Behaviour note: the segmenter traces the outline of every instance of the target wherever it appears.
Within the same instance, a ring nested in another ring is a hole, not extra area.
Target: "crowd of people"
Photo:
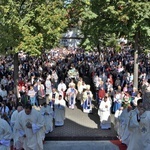
[[[135,150],[133,148],[140,138],[141,134],[137,134],[137,131],[146,133],[147,138],[144,144],[138,145],[140,148],[145,145],[146,141],[150,146],[150,138],[147,133],[149,130],[143,129],[147,127],[140,123],[146,119],[146,125],[149,126],[150,122],[148,116],[142,104],[143,93],[149,85],[150,74],[150,66],[147,55],[140,55],[139,60],[139,87],[137,90],[133,85],[133,77],[134,62],[132,46],[131,44],[127,45],[122,45],[122,50],[116,53],[115,49],[107,47],[99,52],[86,52],[81,49],[71,51],[66,49],[54,49],[48,52],[43,53],[40,57],[31,57],[22,53],[19,54],[19,75],[18,84],[19,98],[14,93],[14,85],[13,72],[14,68],[13,61],[13,57],[9,56],[0,57],[0,113],[1,117],[0,121],[3,126],[0,126],[0,149],[8,147],[12,138],[13,140],[13,144],[15,149],[19,150],[23,148],[26,149],[35,149],[39,150],[43,149],[43,141],[46,136],[44,135],[53,131],[53,126],[63,126],[65,118],[65,108],[67,107],[74,110],[76,102],[80,103],[84,113],[92,113],[93,107],[97,108],[97,112],[100,117],[100,129],[111,129],[111,114],[114,114],[115,118],[115,126],[118,136],[122,143],[127,145],[129,150]],[[136,123],[136,128],[134,125],[130,125],[130,122]],[[142,114],[147,115],[142,121]],[[145,148],[144,150],[149,150]]]

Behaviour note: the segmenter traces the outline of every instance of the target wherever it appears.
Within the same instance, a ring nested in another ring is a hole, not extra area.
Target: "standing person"
[[[46,101],[41,108],[40,112],[42,112],[40,113],[44,116],[45,126],[45,132],[46,134],[53,131],[53,110],[50,106],[46,104]]]
[[[58,82],[58,77],[57,73],[55,69],[54,70],[53,68],[51,77],[52,83],[53,88],[57,88],[58,84],[57,86]]]
[[[75,84],[74,83],[70,83],[70,85],[68,89],[67,90],[66,95],[68,96],[68,100],[69,108],[74,109],[74,106],[76,102],[77,90],[75,88]]]
[[[62,79],[58,85],[57,89],[59,94],[63,96],[63,98],[65,98],[65,94],[67,87],[65,83],[63,81]]]
[[[78,83],[77,81],[77,88],[78,92],[77,96],[77,100],[81,101],[82,97],[83,87],[83,80],[80,76]]]
[[[43,84],[41,82],[40,80],[38,83],[38,99],[40,107],[45,101],[46,103],[46,100],[45,95],[46,97],[45,92],[45,88]]]
[[[103,86],[99,89],[98,94],[98,105],[100,105],[101,101],[102,101],[106,94],[106,92]]]
[[[120,128],[120,117],[122,113],[124,108],[123,107],[119,107],[121,108],[115,112],[114,117],[114,124],[115,124],[114,128],[117,132],[119,140],[120,138],[120,131],[121,133]]]
[[[130,139],[130,140],[127,150],[140,150],[142,149],[141,138],[139,130],[140,132],[140,122],[141,110],[143,110],[143,100],[141,99],[140,98],[137,102],[137,107],[133,110],[130,112],[128,127],[128,128],[131,134]]]
[[[12,133],[10,125],[3,119],[0,118],[0,150],[9,150],[10,148],[10,142],[12,138]]]
[[[116,93],[115,93],[113,101],[114,103],[113,107],[113,111],[114,113],[118,110],[119,110],[122,104],[122,95],[120,91],[116,91]]]
[[[52,91],[52,85],[50,79],[51,78],[50,75],[46,78],[45,84],[46,90],[46,95],[49,95]]]
[[[63,126],[64,125],[65,115],[65,111],[66,103],[64,99],[63,100],[62,95],[59,95],[58,99],[55,101],[54,108],[54,112],[55,126]]]
[[[87,85],[86,89],[83,93],[83,112],[88,113],[92,113],[92,103],[93,95],[91,91],[90,90],[90,85]]]
[[[10,110],[8,106],[7,106],[5,101],[4,100],[1,104],[0,112],[3,116],[4,114],[8,116],[9,116],[9,114]]]
[[[110,129],[111,127],[111,120],[110,116],[111,108],[111,103],[109,99],[107,99],[109,98],[105,96],[103,100],[101,102],[99,107],[98,114],[100,117],[100,125],[101,129]]]
[[[142,144],[142,149],[145,150],[150,150],[150,110],[145,110],[147,111],[141,111],[140,122],[140,128],[141,130],[140,129],[141,134]]]
[[[50,94],[47,99],[47,104],[49,104],[51,108],[54,108],[54,104],[56,99],[58,99],[59,94],[56,89],[57,88],[52,88],[52,92]]]
[[[17,131],[15,127],[17,119],[18,119],[19,111],[20,113],[23,109],[23,107],[22,106],[18,106],[17,108],[18,109],[14,111],[11,117],[11,121],[10,121],[12,129],[13,129],[13,145],[16,150],[20,150],[23,146],[23,142],[21,141],[19,132],[18,129]]]
[[[33,85],[30,85],[30,90],[29,88],[28,94],[30,101],[31,105],[33,105],[34,107],[36,100],[36,93],[33,87]]]
[[[120,122],[119,130],[120,128],[120,136],[119,136],[122,143],[128,146],[130,139],[130,135],[131,135],[129,130],[128,127],[130,112],[132,110],[132,106],[128,105],[130,106],[127,106],[127,107],[123,109],[122,114],[120,116],[119,122],[120,120],[119,124]]]
[[[33,109],[31,104],[26,104],[24,110],[19,113],[18,118],[16,124],[16,129],[20,131],[20,136],[24,137],[23,138],[23,148],[26,150],[43,150],[43,144],[44,136],[43,138],[44,132],[44,119],[43,117],[37,110]]]

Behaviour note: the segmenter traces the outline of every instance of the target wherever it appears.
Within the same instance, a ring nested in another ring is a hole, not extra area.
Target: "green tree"
[[[150,46],[149,42],[150,32],[150,28],[149,24],[150,20],[150,2],[147,0],[121,0],[117,1],[109,1],[109,7],[106,8],[105,11],[108,17],[112,19],[115,24],[114,23],[114,28],[112,28],[115,33],[118,33],[118,38],[120,35],[124,35],[134,43],[134,87],[138,88],[138,54],[140,50],[141,46],[142,47],[148,48]]]
[[[127,37],[130,41],[134,43],[134,51],[135,49],[134,58],[134,87],[138,88],[138,53],[140,49],[140,47],[144,47],[145,49],[149,49],[150,45],[149,41],[150,33],[150,28],[149,24],[150,20],[150,4],[149,0],[92,0],[91,3],[91,8],[92,12],[96,14],[98,16],[95,18],[89,19],[87,18],[84,22],[82,28],[83,33],[87,36],[85,36],[85,41],[88,39],[92,44],[99,47],[99,44],[101,44],[110,39],[111,35],[115,33],[116,37],[117,38],[118,38],[123,35]]]
[[[0,3],[0,52],[2,53],[6,53],[5,49],[7,48],[8,49],[7,53],[11,53],[14,54],[14,71],[15,91],[16,95],[17,93],[18,75],[18,54],[21,50],[22,51],[30,55],[36,56],[41,54],[42,50],[45,48],[51,48],[55,46],[59,43],[59,39],[64,29],[67,25],[67,22],[66,17],[67,13],[65,9],[64,8],[64,2],[60,0],[61,1],[55,0],[45,0],[47,1],[40,0],[34,1],[36,0],[1,0]]]
[[[90,37],[90,34],[86,34],[86,32],[84,32],[84,28],[85,29],[84,27],[83,29],[85,21],[87,24],[88,22],[88,21],[92,20],[92,19],[97,17],[97,15],[91,11],[91,4],[90,0],[71,0],[73,1],[68,1],[66,6],[68,13],[68,17],[67,15],[68,21],[68,25],[69,23],[68,27],[74,27],[79,29],[80,31],[81,29],[81,34],[78,36],[83,39],[81,43],[83,49],[84,47],[86,50],[90,50],[92,46],[93,42],[92,44]],[[88,31],[90,30],[89,28]]]

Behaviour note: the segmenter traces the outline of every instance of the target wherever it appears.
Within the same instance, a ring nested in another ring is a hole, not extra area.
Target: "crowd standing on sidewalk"
[[[150,64],[147,56],[143,55],[140,55],[139,60],[139,89],[133,88],[133,77],[134,62],[132,46],[131,44],[122,44],[122,50],[117,53],[114,49],[109,47],[105,48],[99,52],[86,52],[82,49],[70,50],[58,48],[42,54],[40,58],[35,57],[31,57],[22,53],[19,54],[19,78],[18,83],[19,97],[18,99],[14,93],[13,67],[13,58],[10,56],[5,56],[0,58],[0,113],[1,117],[0,122],[5,125],[0,127],[0,150],[4,147],[6,150],[9,146],[11,138],[13,140],[15,149],[19,150],[23,148],[26,150],[30,149],[43,150],[43,142],[46,133],[47,134],[53,131],[53,126],[63,126],[65,118],[65,108],[67,107],[73,110],[75,109],[75,105],[78,101],[83,109],[83,113],[92,113],[93,106],[97,108],[100,119],[100,129],[111,129],[111,114],[115,114],[115,127],[119,139],[128,146],[128,150],[134,150],[133,146],[137,143],[138,147],[150,145],[150,133],[150,124],[149,111],[145,111],[142,100],[144,92],[149,87],[150,71]],[[145,141],[138,144],[138,141],[144,137]],[[144,150],[149,150],[145,148]]]

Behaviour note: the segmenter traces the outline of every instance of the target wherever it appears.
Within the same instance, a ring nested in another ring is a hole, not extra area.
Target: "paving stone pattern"
[[[91,114],[87,114],[82,112],[82,109],[79,103],[78,101],[74,110],[72,110],[67,107],[66,110],[66,117],[64,126],[60,127],[54,127],[54,131],[46,135],[46,140],[112,140],[117,139],[116,133],[113,127],[113,124],[112,124],[112,128],[109,130],[101,130],[99,126],[99,117],[97,113],[97,108],[93,106],[93,113]],[[113,114],[112,116],[112,121],[113,123]]]

